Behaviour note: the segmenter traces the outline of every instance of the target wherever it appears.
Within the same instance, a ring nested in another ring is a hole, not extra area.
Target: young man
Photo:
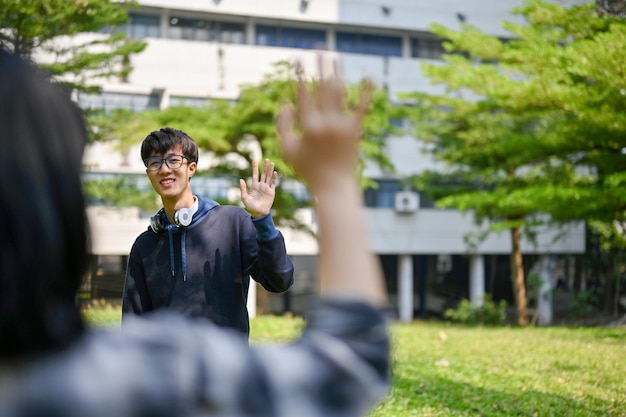
[[[190,180],[196,172],[198,159],[198,147],[192,138],[182,131],[170,128],[164,128],[148,135],[141,145],[141,156],[145,164],[147,175],[154,189],[161,198],[163,208],[152,218],[150,228],[138,237],[131,249],[126,276],[123,298],[123,310],[124,318],[131,314],[140,315],[151,311],[165,309],[175,310],[187,316],[206,318],[221,326],[233,327],[248,336],[249,332],[247,301],[250,276],[270,292],[285,292],[293,284],[294,267],[286,251],[283,235],[274,227],[271,215],[277,176],[273,164],[268,159],[264,161],[260,178],[257,163],[253,163],[252,182],[249,190],[244,180],[240,180],[241,197],[246,210],[235,206],[222,206],[211,199],[193,194]]]
[[[235,331],[218,327],[207,321],[189,320],[173,312],[161,312],[141,317],[130,317],[122,328],[88,332],[74,300],[87,266],[87,225],[80,176],[81,159],[87,136],[84,122],[69,94],[26,63],[0,50],[0,123],[2,127],[0,160],[0,217],[7,220],[0,237],[0,403],[0,416],[23,417],[86,417],[194,416],[351,417],[366,414],[386,393],[389,385],[390,351],[387,324],[380,311],[386,302],[383,277],[376,259],[367,248],[357,183],[353,174],[356,146],[366,100],[353,115],[342,107],[342,85],[323,81],[313,97],[301,85],[298,111],[284,110],[278,122],[286,156],[307,182],[315,196],[320,222],[320,283],[323,296],[310,310],[305,328],[295,344],[252,347]],[[291,128],[296,120],[303,129],[300,139],[295,138]]]

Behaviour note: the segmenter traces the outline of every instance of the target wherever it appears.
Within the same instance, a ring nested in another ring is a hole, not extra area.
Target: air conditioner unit
[[[395,193],[395,208],[396,212],[401,213],[413,213],[417,211],[419,207],[419,195],[417,192],[409,191],[403,191]]]

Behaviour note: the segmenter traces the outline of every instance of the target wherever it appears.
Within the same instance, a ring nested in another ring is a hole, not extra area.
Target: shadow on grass
[[[413,378],[394,376],[391,393],[375,412],[376,416],[399,416],[420,415],[443,416],[482,416],[487,417],[522,416],[526,417],[547,416],[600,416],[625,417],[624,403],[618,404],[590,397],[575,399],[556,394],[525,390],[515,394],[509,392],[492,389],[452,380],[439,376],[426,374]]]

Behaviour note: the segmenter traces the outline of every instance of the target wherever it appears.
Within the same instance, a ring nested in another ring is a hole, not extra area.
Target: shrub
[[[478,306],[474,305],[467,299],[462,299],[456,309],[447,309],[444,313],[445,318],[453,322],[474,325],[485,325],[496,326],[505,324],[506,314],[506,302],[502,299],[498,304],[492,300],[490,295],[483,296],[483,306]]]

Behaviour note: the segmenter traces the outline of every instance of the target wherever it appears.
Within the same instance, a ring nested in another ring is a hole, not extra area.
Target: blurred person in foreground
[[[321,79],[316,93],[309,93],[300,79],[297,109],[283,109],[277,122],[286,157],[307,182],[315,198],[320,221],[320,274],[321,296],[308,313],[306,327],[294,344],[251,346],[235,330],[222,328],[203,320],[193,320],[169,311],[131,318],[119,329],[87,330],[74,300],[87,263],[88,233],[80,176],[81,159],[87,138],[84,120],[65,90],[51,82],[34,67],[5,52],[0,52],[0,122],[3,127],[1,161],[0,214],[6,223],[0,236],[0,395],[0,416],[118,416],[359,416],[369,411],[388,391],[390,371],[390,352],[387,323],[381,312],[387,303],[380,267],[368,249],[360,211],[360,194],[354,171],[360,125],[368,103],[366,98],[354,112],[344,111],[344,89],[337,79]]]

